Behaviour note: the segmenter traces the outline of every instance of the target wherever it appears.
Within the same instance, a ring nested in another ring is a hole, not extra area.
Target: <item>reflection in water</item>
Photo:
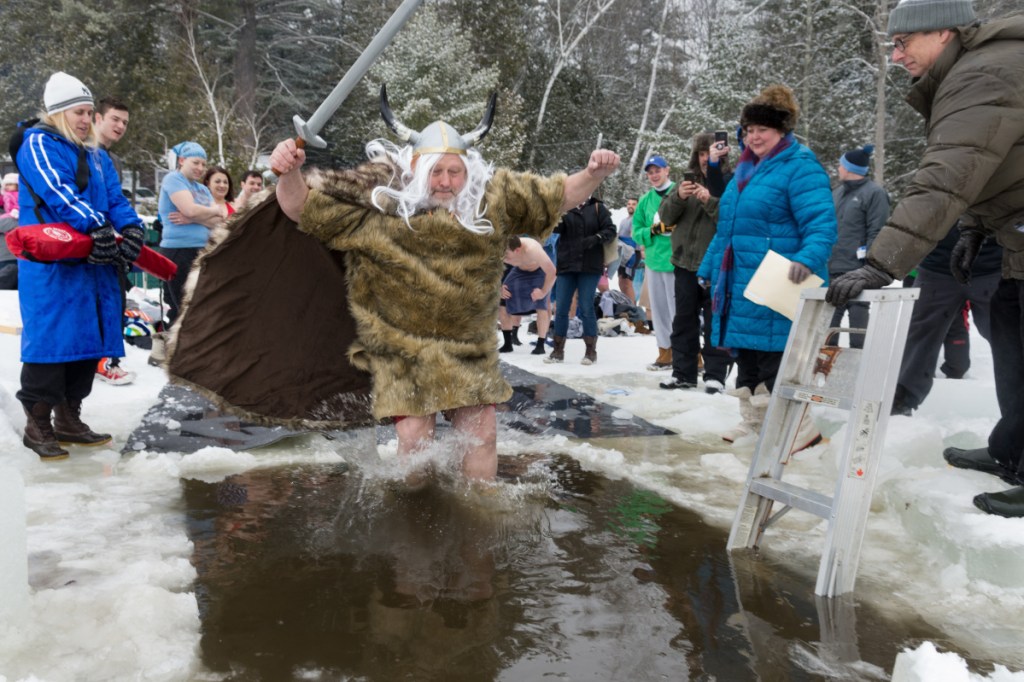
[[[460,488],[460,482],[442,482],[414,494],[340,465],[327,465],[255,470],[215,483],[183,481],[203,629],[202,649],[205,665],[233,680],[346,679],[375,680],[510,680],[569,679],[618,680],[834,680],[835,661],[858,661],[855,620],[837,646],[818,632],[819,613],[802,576],[793,580],[794,597],[782,571],[759,571],[757,560],[745,559],[732,566],[725,552],[726,531],[706,526],[696,514],[667,504],[655,494],[581,470],[574,460],[560,457],[545,462],[502,458],[503,482],[492,495]],[[892,662],[907,625],[895,631],[870,618],[871,635],[861,634],[859,655],[873,661],[851,666],[867,679]]]

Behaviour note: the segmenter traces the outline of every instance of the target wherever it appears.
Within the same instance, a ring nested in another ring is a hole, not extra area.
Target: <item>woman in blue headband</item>
[[[222,225],[227,217],[224,207],[217,204],[209,190],[202,182],[206,169],[207,155],[202,146],[192,140],[178,143],[172,150],[176,155],[177,170],[167,175],[162,182],[158,206],[158,210],[163,229],[160,245],[162,252],[178,266],[175,278],[163,284],[166,299],[169,305],[167,316],[168,325],[172,324],[179,313],[184,284],[188,276],[192,263],[201,249],[206,246],[212,228]],[[151,359],[157,365],[163,359],[157,351]],[[155,347],[163,340],[158,338],[153,350],[160,351]]]

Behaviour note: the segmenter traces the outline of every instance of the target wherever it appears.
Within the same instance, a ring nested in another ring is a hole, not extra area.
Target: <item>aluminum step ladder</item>
[[[853,591],[863,537],[913,306],[920,293],[917,288],[892,288],[864,291],[855,301],[871,302],[870,317],[866,330],[830,326],[835,308],[824,300],[825,288],[804,289],[798,308],[727,545],[728,549],[758,548],[765,530],[793,508],[817,515],[829,522],[814,593],[829,597]],[[839,471],[832,496],[782,481],[802,416],[814,405],[824,405],[849,412],[849,425],[840,448]],[[865,333],[863,350],[838,346],[839,333]],[[784,506],[773,514],[772,507],[777,502]]]

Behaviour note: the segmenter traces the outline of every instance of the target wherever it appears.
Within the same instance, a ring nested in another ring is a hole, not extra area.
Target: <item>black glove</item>
[[[123,228],[121,233],[122,239],[119,245],[120,254],[126,263],[131,264],[138,258],[144,243],[145,231],[139,226],[133,225]]]
[[[92,249],[86,261],[93,264],[111,264],[118,260],[119,253],[115,230],[108,224],[92,231],[89,235],[93,241]]]
[[[971,229],[962,229],[960,237],[952,249],[950,265],[951,274],[958,283],[965,285],[970,284],[972,266],[979,253],[986,236],[982,232]]]
[[[584,250],[587,250],[601,243],[600,236],[598,235],[589,235],[582,238],[581,243]]]
[[[864,289],[879,289],[892,282],[893,278],[887,273],[869,263],[858,269],[844,274],[836,278],[829,286],[825,297],[826,301],[838,308],[845,307],[850,300],[857,297]]]

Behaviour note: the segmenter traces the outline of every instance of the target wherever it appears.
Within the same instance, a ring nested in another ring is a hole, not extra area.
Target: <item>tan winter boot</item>
[[[647,369],[651,371],[658,371],[667,370],[672,368],[672,352],[671,348],[663,348],[659,347],[659,352],[657,360],[652,364],[647,366]]]
[[[110,434],[102,434],[94,432],[80,419],[81,407],[81,401],[65,401],[54,407],[54,430],[58,441],[62,444],[74,444],[94,446],[109,443],[112,439]]]
[[[726,431],[721,434],[722,439],[730,443],[750,433],[750,426],[746,420],[750,414],[750,400],[752,393],[748,387],[739,387],[725,392],[729,395],[739,399],[739,409],[742,420],[739,424]]]
[[[748,387],[743,387],[727,391],[727,394],[739,398],[740,402],[739,408],[742,420],[739,424],[722,434],[723,441],[731,442],[748,435],[758,435],[766,415],[770,394],[765,385],[761,382],[752,394]]]
[[[51,421],[52,406],[43,402],[37,402],[31,408],[23,406],[27,418],[23,441],[24,445],[35,452],[43,461],[51,461],[65,459],[69,456],[68,451],[62,448],[58,442]]]
[[[586,365],[591,365],[595,363],[597,359],[596,346],[597,340],[597,336],[584,336],[583,338],[586,348],[584,357],[581,361],[581,364]]]
[[[166,363],[166,352],[167,332],[158,332],[151,335],[152,343],[151,352],[148,361],[148,365],[160,367]]]
[[[564,347],[566,339],[564,336],[554,336],[553,338],[554,346],[549,356],[544,358],[544,363],[560,363],[564,361]]]

